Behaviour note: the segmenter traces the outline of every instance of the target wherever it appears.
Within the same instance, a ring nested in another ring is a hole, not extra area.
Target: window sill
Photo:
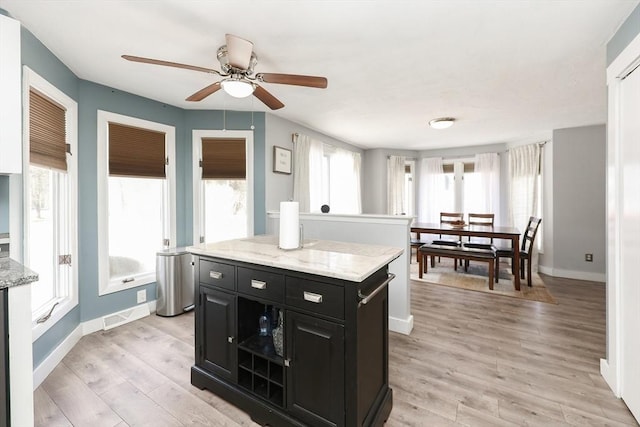
[[[136,277],[132,281],[124,283],[120,280],[116,280],[107,282],[105,287],[101,284],[99,291],[99,296],[101,296],[130,289],[141,286],[156,282],[155,273],[149,273],[144,275]]]

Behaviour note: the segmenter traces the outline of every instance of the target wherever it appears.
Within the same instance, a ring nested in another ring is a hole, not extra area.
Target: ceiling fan
[[[319,88],[327,88],[327,79],[323,77],[274,73],[258,73],[254,75],[254,68],[257,63],[257,57],[253,50],[252,42],[230,34],[225,34],[226,44],[217,49],[217,57],[220,63],[221,71],[213,69],[161,60],[128,55],[121,55],[125,59],[131,61],[187,69],[217,75],[224,78],[223,79],[205,87],[185,99],[189,101],[200,101],[221,89],[232,96],[240,98],[246,97],[252,94],[271,109],[275,110],[285,107],[283,103],[257,83],[268,83],[283,84]]]

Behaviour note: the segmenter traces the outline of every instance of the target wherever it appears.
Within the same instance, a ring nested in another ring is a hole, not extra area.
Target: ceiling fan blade
[[[328,83],[327,79],[323,77],[299,75],[272,73],[260,73],[255,77],[259,80],[268,83],[284,84],[320,88],[326,88]]]
[[[284,107],[284,104],[276,98],[270,93],[262,87],[258,85],[256,85],[253,95],[266,105],[272,110],[276,110]]]
[[[198,91],[185,99],[188,101],[200,101],[210,95],[216,92],[222,88],[220,82],[216,82]]]
[[[225,34],[228,57],[228,62],[232,67],[243,70],[247,70],[249,68],[253,46],[252,42],[230,34]]]
[[[178,68],[186,69],[208,73],[212,74],[221,75],[217,70],[196,66],[161,60],[154,59],[135,56],[129,55],[122,55],[122,58],[131,61],[135,62],[146,63],[156,65],[168,66]]]

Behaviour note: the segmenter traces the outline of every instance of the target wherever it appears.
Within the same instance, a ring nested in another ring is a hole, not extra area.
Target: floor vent
[[[132,308],[123,310],[119,312],[113,313],[103,317],[103,329],[106,330],[134,321],[149,315],[150,311],[147,304],[142,304]]]

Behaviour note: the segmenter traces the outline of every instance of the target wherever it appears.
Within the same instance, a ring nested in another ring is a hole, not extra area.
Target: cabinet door
[[[285,337],[286,354],[289,365],[287,373],[287,405],[289,412],[310,426],[343,426],[345,422],[345,413],[344,394],[345,390],[344,345],[344,329],[342,325],[287,310],[285,322],[287,333]]]
[[[201,367],[227,379],[236,380],[237,373],[236,364],[237,355],[235,337],[235,316],[236,296],[203,286],[200,286],[197,329],[198,333],[197,364]]]

